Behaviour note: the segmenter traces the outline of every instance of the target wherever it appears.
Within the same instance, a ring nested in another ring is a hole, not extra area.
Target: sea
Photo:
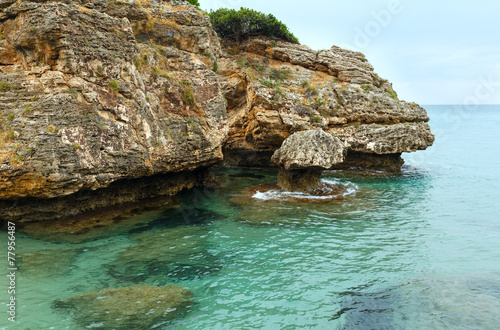
[[[114,225],[75,235],[47,235],[34,231],[16,230],[16,314],[15,323],[8,320],[9,285],[7,257],[8,231],[0,232],[0,329],[111,329],[106,323],[85,324],[71,313],[61,311],[59,302],[88,291],[137,285],[160,286],[171,284],[185,287],[193,292],[193,303],[188,311],[171,320],[161,320],[144,328],[166,329],[498,329],[500,325],[500,105],[473,106],[434,105],[425,107],[431,119],[430,126],[436,137],[434,145],[426,150],[404,154],[405,164],[401,174],[325,171],[321,180],[345,187],[345,194],[327,202],[303,196],[294,199],[278,191],[259,192],[257,185],[276,182],[276,171],[271,169],[213,168],[213,174],[219,185],[214,188],[199,188],[182,193],[171,202],[159,208],[129,215]]]

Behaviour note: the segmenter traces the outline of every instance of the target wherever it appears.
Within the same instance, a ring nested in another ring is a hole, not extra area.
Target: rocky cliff
[[[340,139],[348,147],[347,160],[338,167],[357,167],[396,170],[403,164],[399,154],[426,148],[433,142],[425,110],[413,103],[400,101],[389,82],[377,76],[362,54],[337,48],[316,52],[305,46],[258,38],[238,44],[225,44],[222,50],[207,15],[183,1],[131,0],[38,0],[26,1],[0,0],[0,218],[6,220],[33,221],[60,218],[122,203],[138,201],[161,195],[172,195],[182,189],[193,187],[204,180],[204,169],[224,159],[228,165],[269,166],[272,154],[288,136],[297,131],[320,128]]]
[[[144,191],[153,186],[170,194],[195,184],[200,176],[157,176],[165,173],[186,172],[210,165],[222,159],[221,146],[228,132],[226,107],[213,66],[220,49],[219,41],[206,15],[185,2],[100,0],[64,1],[24,1],[2,0],[0,4],[0,157],[0,196],[3,219],[36,220],[65,216],[100,206],[148,197],[156,193]],[[90,197],[101,193],[84,193],[112,185],[129,187],[92,203]],[[66,203],[57,198],[77,193],[81,195],[77,201],[69,199]],[[133,181],[127,185],[122,181],[154,176],[153,182]],[[56,213],[51,207],[41,211],[41,205],[46,205],[57,201]],[[36,213],[27,218],[28,205],[36,205],[30,210]]]
[[[224,149],[226,163],[247,166],[270,166],[271,155],[289,135],[297,131],[321,128],[344,142],[348,150],[346,161],[335,168],[356,168],[398,171],[403,163],[401,153],[425,149],[433,143],[434,137],[429,128],[426,111],[416,104],[399,100],[390,83],[377,75],[362,53],[342,49],[334,46],[330,49],[316,52],[305,46],[285,42],[256,38],[240,44],[225,44],[223,55],[219,63],[219,72],[224,82],[224,94],[228,101],[227,111],[230,124],[230,131]]]

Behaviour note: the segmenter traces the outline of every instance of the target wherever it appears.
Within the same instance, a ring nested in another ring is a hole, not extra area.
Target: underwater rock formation
[[[208,252],[209,244],[208,240],[209,232],[206,226],[179,226],[158,231],[132,235],[131,238],[139,240],[139,244],[128,248],[115,260],[107,265],[110,275],[121,280],[133,282],[142,282],[148,278],[158,276],[158,280],[172,279],[191,279],[219,271],[221,266],[217,264],[217,258]]]
[[[77,250],[57,250],[53,251],[49,250],[43,250],[43,251],[23,253],[19,255],[17,260],[20,274],[23,276],[34,278],[41,278],[43,277],[48,278],[56,276],[59,276],[68,272],[75,267],[73,263],[77,256]]]
[[[192,292],[185,288],[173,285],[167,285],[163,287],[136,285],[129,287],[106,289],[98,292],[92,291],[54,302],[53,308],[71,313],[76,322],[84,327],[103,327],[107,329],[140,329],[149,328],[160,322],[167,322],[176,316],[185,313],[192,304]]]
[[[318,187],[322,170],[331,168],[336,164],[341,163],[345,157],[345,150],[344,143],[338,139],[318,128],[319,129],[296,132],[287,138],[279,149],[275,151],[271,159],[276,164],[279,166],[278,179],[278,185],[282,188],[291,191],[310,192]]]

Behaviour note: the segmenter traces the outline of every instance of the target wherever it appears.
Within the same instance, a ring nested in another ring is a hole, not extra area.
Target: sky
[[[500,1],[489,0],[327,0],[287,1],[283,0],[199,0],[201,9],[208,11],[212,9],[245,7],[272,14],[285,24],[301,43],[316,50],[329,48],[333,45],[363,52],[380,76],[390,81],[401,99],[425,105],[434,104],[500,104]]]

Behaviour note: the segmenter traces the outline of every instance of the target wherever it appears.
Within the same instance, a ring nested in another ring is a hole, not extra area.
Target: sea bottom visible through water
[[[500,107],[482,107],[473,112],[450,106],[428,107],[432,130],[436,135],[435,145],[427,150],[405,156],[406,164],[401,174],[357,174],[346,172],[325,172],[322,179],[346,187],[346,196],[327,202],[290,200],[276,192],[256,192],[247,188],[255,185],[276,182],[276,171],[216,168],[212,170],[222,185],[216,189],[197,189],[181,193],[175,202],[160,209],[133,215],[112,226],[75,234],[54,235],[26,228],[16,232],[17,273],[16,282],[16,323],[9,322],[7,312],[7,232],[0,233],[2,275],[0,279],[1,300],[0,329],[58,329],[113,328],[105,322],[97,323],[77,315],[90,315],[83,304],[71,311],[65,310],[63,301],[71,297],[91,291],[142,284],[161,287],[170,284],[185,287],[193,293],[193,303],[171,319],[148,319],[148,311],[133,321],[147,328],[170,329],[457,329],[497,329],[500,322],[500,133]],[[117,317],[112,327],[128,329]]]

